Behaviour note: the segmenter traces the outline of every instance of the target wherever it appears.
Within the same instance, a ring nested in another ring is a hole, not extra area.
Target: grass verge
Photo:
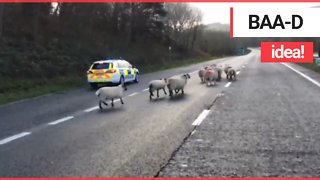
[[[312,70],[316,72],[320,73],[320,66],[316,64],[312,63],[314,64],[308,63],[300,63],[297,65],[300,65],[304,67]]]
[[[25,81],[20,80],[14,81],[15,80],[8,81],[7,79],[7,83],[9,83],[13,86],[20,87],[22,88],[9,89],[11,90],[1,93],[0,94],[0,105],[3,104],[15,101],[33,97],[44,95],[57,92],[62,91],[68,90],[80,87],[84,87],[86,85],[85,80],[86,79],[80,78],[70,77],[67,77],[63,78],[59,78],[52,80],[48,81],[48,83],[43,84],[39,84],[35,81],[29,80],[23,80]]]
[[[56,78],[52,80],[47,80],[44,84],[43,82],[39,83],[39,80],[33,79],[22,79],[18,80],[12,79],[0,79],[3,83],[1,89],[3,89],[3,92],[0,92],[0,105],[11,102],[20,100],[39,96],[62,91],[69,90],[81,87],[86,87],[87,83],[85,77],[65,77],[61,78]],[[140,71],[144,73],[148,73],[185,66],[198,63],[218,58],[219,57],[199,57],[197,58],[190,58],[183,60],[177,60],[161,65],[153,65],[141,67],[138,67]]]

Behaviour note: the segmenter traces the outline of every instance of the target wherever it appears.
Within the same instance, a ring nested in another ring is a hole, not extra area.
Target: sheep
[[[215,82],[218,78],[218,72],[215,70],[211,68],[207,68],[205,72],[205,76],[204,77],[208,87],[209,86],[210,86],[215,84]]]
[[[228,67],[227,74],[227,79],[230,80],[236,80],[236,73],[235,68],[234,70],[231,66],[229,69]]]
[[[225,64],[225,66],[224,71],[227,76],[228,70],[230,68],[232,67],[228,64]]]
[[[199,77],[201,81],[201,83],[204,83],[205,82],[204,77],[205,69],[200,69],[198,72]]]
[[[221,66],[214,66],[214,70],[218,73],[217,81],[221,81],[222,70]]]
[[[120,85],[112,87],[103,87],[97,90],[95,94],[99,99],[99,108],[102,109],[103,109],[102,104],[108,106],[108,103],[105,102],[105,100],[111,100],[111,106],[114,107],[114,99],[119,98],[121,102],[121,104],[125,104],[124,103],[122,99],[124,92],[124,91],[128,89],[124,86],[120,84]]]
[[[187,79],[190,79],[190,75],[188,74],[184,74],[180,76],[174,76],[170,78],[169,78],[167,82],[168,82],[167,87],[169,91],[169,96],[172,97],[173,95],[173,91],[175,91],[176,95],[181,89],[183,95],[184,93],[184,88],[187,82]]]
[[[165,95],[167,95],[166,90],[165,92],[165,88],[167,84],[167,79],[165,78],[158,80],[153,80],[149,82],[149,89],[150,97],[149,95],[150,100],[152,100],[152,96],[154,96],[153,92],[156,90],[157,92],[157,98],[159,98],[159,90],[161,89],[163,90]]]

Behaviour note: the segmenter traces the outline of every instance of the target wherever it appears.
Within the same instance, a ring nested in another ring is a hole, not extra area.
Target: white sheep
[[[184,88],[187,82],[187,79],[190,79],[190,75],[188,74],[184,74],[180,76],[174,76],[168,79],[167,82],[168,82],[167,87],[168,88],[170,97],[174,96],[173,95],[173,91],[175,91],[176,95],[181,89],[183,95],[184,93]]]
[[[230,68],[232,67],[228,64],[225,64],[225,66],[224,71],[227,76],[228,70]]]
[[[205,69],[200,69],[198,72],[199,77],[201,81],[201,83],[202,83],[206,82],[204,81],[204,77]]]
[[[161,90],[163,90],[165,95],[167,94],[165,90],[165,86],[167,85],[167,81],[164,77],[163,79],[157,80],[153,80],[149,82],[149,89],[150,97],[149,95],[150,100],[152,100],[152,96],[154,96],[153,92],[156,91],[157,91],[157,98],[159,98],[159,90],[163,89]]]
[[[103,109],[102,104],[108,106],[108,103],[104,101],[109,100],[111,100],[111,106],[114,107],[114,99],[120,98],[121,104],[125,104],[124,103],[122,99],[124,93],[125,92],[123,91],[128,89],[124,86],[120,84],[120,85],[112,87],[103,87],[97,90],[95,94],[99,99],[99,108],[102,109]]]
[[[219,76],[218,78],[218,72],[215,70],[211,68],[207,68],[205,72],[205,77],[204,75],[205,81],[206,82],[208,86],[214,85],[216,80],[218,80]]]
[[[213,65],[210,65],[212,69],[216,71],[218,75],[218,79],[217,77],[216,81],[221,81],[222,69],[221,65],[217,66],[216,64],[211,64]]]

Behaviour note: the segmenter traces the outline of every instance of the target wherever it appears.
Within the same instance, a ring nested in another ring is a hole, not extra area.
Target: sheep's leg
[[[105,105],[108,106],[108,105],[109,104],[104,101],[101,102]]]
[[[121,104],[124,104],[123,100],[124,99],[120,98]]]
[[[102,101],[100,99],[99,103],[99,107],[102,111],[103,108],[102,105]]]
[[[153,96],[151,92],[149,98],[151,100],[152,100],[152,96]]]
[[[164,94],[167,95],[166,90],[165,92],[165,88],[163,88]]]
[[[181,89],[182,93],[183,95],[184,93],[184,89]]]
[[[157,89],[157,98],[159,98],[159,89]]]
[[[173,95],[173,91],[171,90],[169,90],[169,96],[172,97]]]
[[[111,106],[114,107],[114,99],[112,97],[111,102]]]

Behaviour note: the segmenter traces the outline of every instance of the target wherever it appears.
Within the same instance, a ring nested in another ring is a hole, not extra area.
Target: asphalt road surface
[[[169,162],[160,172],[158,176],[171,177],[320,177],[320,91],[320,75],[294,64],[262,64],[256,59],[241,71],[238,82],[233,83],[226,89],[222,91],[223,95],[218,98],[203,121],[185,141]]]
[[[116,101],[115,107],[100,111],[97,106],[98,101],[93,91],[82,89],[55,94],[0,106],[0,177],[142,177],[165,176],[316,176],[320,174],[319,145],[319,128],[320,114],[318,110],[320,106],[320,86],[315,80],[320,80],[319,75],[303,68],[290,64],[260,64],[259,50],[253,50],[251,54],[220,59],[191,66],[142,75],[138,84],[130,84],[122,105]],[[172,99],[161,94],[159,100],[149,101],[147,87],[148,81],[187,72],[192,75],[186,87],[184,96],[177,96]],[[230,83],[224,79],[213,87],[206,87],[197,76],[197,71],[200,67],[212,63],[232,65],[237,70],[238,80]]]

